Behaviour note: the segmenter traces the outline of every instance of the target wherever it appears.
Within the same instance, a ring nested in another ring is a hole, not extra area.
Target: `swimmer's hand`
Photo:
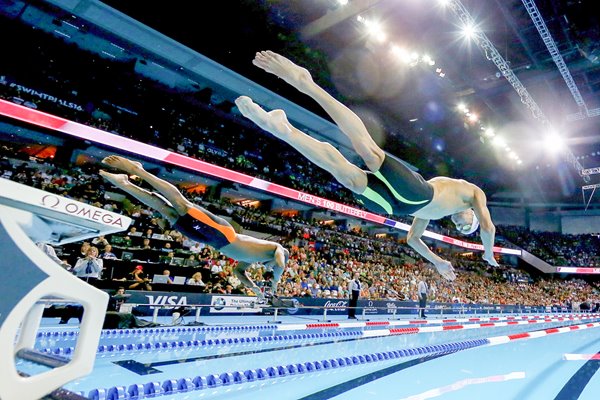
[[[456,279],[456,275],[454,271],[454,269],[451,263],[445,260],[441,260],[441,261],[434,264],[434,266],[437,270],[440,275],[449,281],[452,281]]]
[[[495,267],[499,267],[499,265],[497,261],[495,259],[493,253],[487,254],[489,253],[485,253],[483,256],[483,259],[491,266]]]

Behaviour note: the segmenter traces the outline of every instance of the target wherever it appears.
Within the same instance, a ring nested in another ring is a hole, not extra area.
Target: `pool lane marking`
[[[476,317],[452,319],[411,320],[406,320],[351,322],[331,322],[300,324],[284,324],[276,326],[275,330],[279,331],[298,330],[320,329],[343,328],[353,328],[383,326],[410,325],[427,325],[451,323],[478,322],[493,322],[508,321],[512,322],[520,320],[544,320],[551,319],[555,321],[568,321],[600,318],[600,314],[578,314],[567,316],[557,314],[552,315],[536,315],[516,317],[512,316],[500,317]]]
[[[352,338],[337,340],[332,340],[324,342],[317,342],[263,349],[245,351],[232,353],[203,356],[179,359],[161,361],[152,363],[143,363],[135,362],[135,360],[125,360],[114,363],[120,366],[140,375],[145,375],[153,373],[158,373],[165,372],[154,368],[155,367],[168,366],[168,365],[188,363],[199,361],[241,356],[277,351],[286,350],[323,345],[358,340],[373,339],[371,338],[360,337],[358,338]],[[147,372],[151,370],[155,370],[152,372]]]
[[[214,359],[264,353],[268,352],[288,350],[307,347],[317,346],[350,341],[370,339],[397,334],[412,334],[417,332],[412,331],[408,332],[403,331],[411,328],[398,329],[404,332],[388,332],[396,330],[384,330],[383,334],[336,340],[309,343],[280,347],[224,354],[220,354],[163,361],[152,363],[140,363],[134,360],[123,360],[113,363],[140,375],[164,372],[153,367],[157,367]],[[575,325],[558,328],[551,328],[542,330],[488,338],[489,345],[497,345],[520,339],[536,338],[556,333],[564,333],[576,330],[586,329],[600,326],[600,323],[588,323],[590,324]],[[431,329],[436,327],[427,327]]]
[[[589,355],[591,356],[584,364],[569,380],[557,395],[554,400],[567,400],[578,399],[585,388],[592,378],[600,368],[600,352],[593,355]]]
[[[600,360],[600,353],[594,354],[570,354],[568,353],[563,355],[563,359],[568,361],[593,360]]]
[[[404,362],[370,373],[361,376],[311,394],[297,400],[323,400],[332,398],[381,378],[391,375],[395,373],[426,362],[454,353],[453,351],[440,354],[436,354],[418,358]]]
[[[305,397],[299,400],[317,400],[328,399],[369,383],[373,380],[381,378],[417,364],[412,364],[403,368],[399,368],[405,363],[394,366],[354,379],[348,381]],[[558,328],[553,328],[510,335],[499,336],[486,339],[488,342],[487,346],[499,345],[518,340],[540,338],[548,335],[564,333],[592,328],[600,327],[600,323],[590,323],[588,324],[576,325]],[[577,399],[579,396],[569,396],[570,393],[582,392],[584,388],[600,366],[600,362],[594,360],[586,363],[561,390],[564,397],[558,397],[554,400],[570,400]],[[428,361],[438,357],[424,357],[420,360]],[[585,366],[591,362],[595,362],[598,365]],[[580,384],[585,381],[584,385]]]

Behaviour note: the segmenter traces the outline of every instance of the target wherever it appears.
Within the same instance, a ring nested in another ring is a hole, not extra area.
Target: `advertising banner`
[[[256,296],[224,295],[197,293],[151,292],[135,291],[130,291],[131,296],[128,300],[127,304],[135,304],[134,311],[137,315],[152,315],[155,309],[159,308],[159,315],[171,315],[174,309],[180,312],[186,309],[195,314],[196,305],[201,307],[201,315],[232,315],[272,313],[273,309],[268,307],[261,307],[256,305]],[[469,315],[478,314],[517,313],[541,313],[547,310],[542,306],[537,307],[514,305],[472,304],[430,302],[427,307],[427,313],[432,315],[459,314]],[[329,315],[347,315],[349,303],[348,299],[336,299],[300,297],[298,298],[280,298],[286,303],[294,306],[280,309],[280,314],[295,315],[317,315],[322,316],[325,312]],[[359,300],[356,315],[418,315],[418,303],[411,301],[373,300]]]

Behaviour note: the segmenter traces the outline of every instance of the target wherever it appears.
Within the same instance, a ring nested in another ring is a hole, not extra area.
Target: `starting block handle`
[[[88,374],[92,371],[109,298],[108,294],[91,286],[69,273],[44,254],[25,233],[13,217],[19,210],[0,204],[0,268],[13,278],[0,281],[0,291],[6,299],[0,303],[0,355],[0,396],[1,400],[38,399],[67,383]],[[38,302],[47,297],[59,298],[79,303],[83,306],[84,312],[77,344],[72,359],[66,363],[42,357],[33,349],[44,309],[44,305]],[[14,358],[20,356],[41,364],[54,367],[52,370],[29,376],[18,372]]]

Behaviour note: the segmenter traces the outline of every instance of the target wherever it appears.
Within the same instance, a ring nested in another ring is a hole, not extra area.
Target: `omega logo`
[[[72,215],[92,220],[101,222],[105,224],[116,226],[123,227],[123,220],[117,215],[116,217],[104,210],[81,203],[69,201],[62,205],[61,198],[53,195],[44,195],[41,200],[42,205],[54,209],[59,208]]]

